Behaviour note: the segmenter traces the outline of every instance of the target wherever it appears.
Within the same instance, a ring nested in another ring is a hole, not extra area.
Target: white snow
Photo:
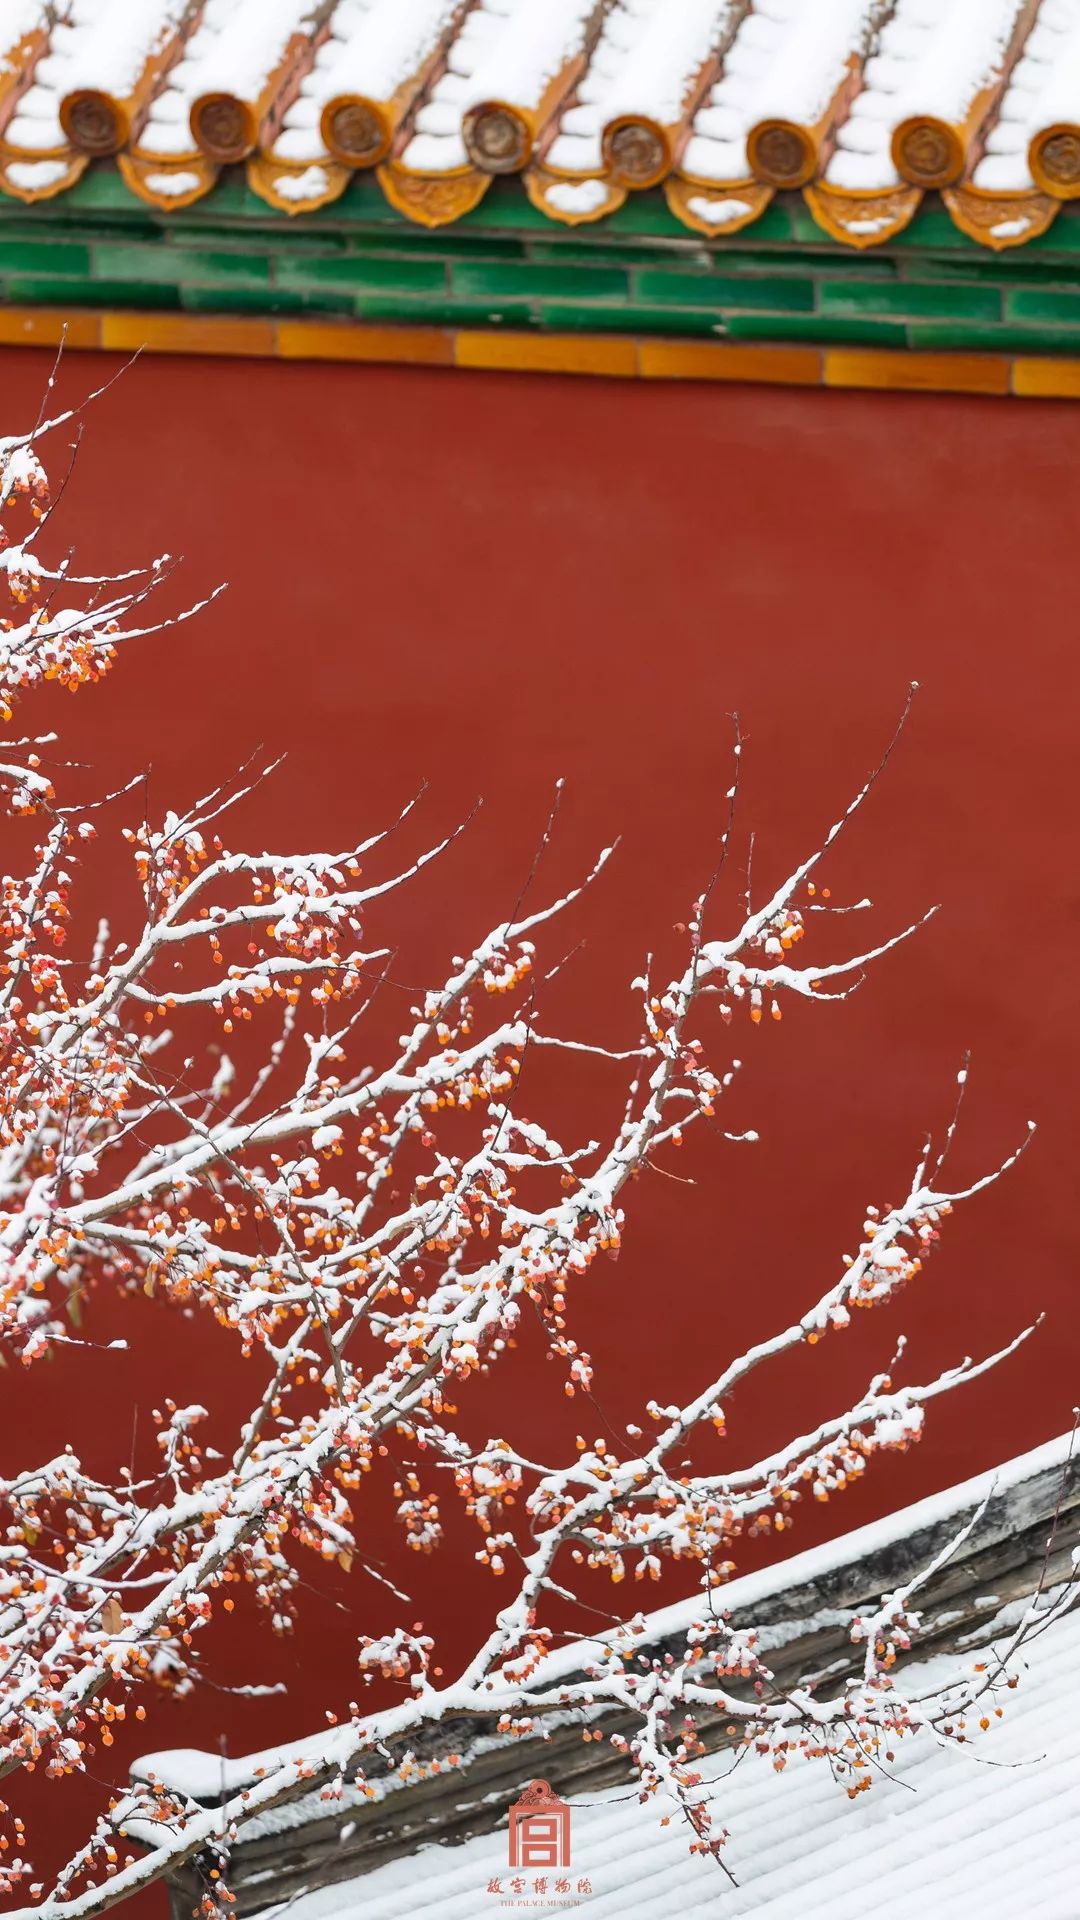
[[[457,11],[456,0],[366,0],[354,0],[352,5],[339,7],[332,22],[332,36],[323,49],[313,77],[315,92],[323,101],[338,93],[356,93],[380,101],[390,101],[397,90],[415,74],[439,43]]]
[[[882,29],[879,43],[865,66],[865,84],[838,133],[837,146],[826,173],[827,182],[843,190],[887,189],[900,181],[889,150],[896,126],[914,115],[934,117],[950,125],[961,125],[979,92],[999,73],[1024,0],[899,0],[895,12]]]
[[[700,195],[689,198],[687,203],[689,211],[708,224],[718,226],[727,224],[752,212],[751,203],[735,197],[712,199]]]
[[[3,171],[13,185],[26,191],[40,191],[55,185],[69,173],[69,163],[64,160],[43,160],[39,161],[9,161]]]
[[[1046,128],[1060,123],[1080,125],[1080,0],[1044,0],[1036,23],[1014,68],[1001,105],[999,116],[987,139],[985,153],[974,174],[974,185],[992,192],[1029,191],[1034,184],[1028,165],[1028,152],[1033,135]]]
[[[608,201],[609,195],[607,185],[601,179],[589,179],[578,182],[560,181],[549,186],[544,195],[545,200],[559,211],[568,214],[595,212]]]
[[[627,115],[639,115],[666,127],[679,124],[689,88],[702,66],[722,38],[735,12],[735,0],[619,0],[607,20],[573,104],[561,116],[557,134],[547,155],[547,164],[559,171],[586,172],[599,170],[603,163],[601,144],[604,129],[612,120]]]
[[[48,24],[48,10],[49,0],[4,0],[0,13],[0,75],[8,71],[5,55],[11,53],[31,34]]]
[[[274,183],[276,192],[283,198],[299,202],[318,198],[328,190],[329,178],[324,168],[313,163],[300,174],[283,174],[278,176]]]
[[[51,75],[54,62],[62,62],[67,70],[63,78],[57,73],[55,86],[60,95],[78,88],[94,88],[124,99],[132,90],[148,61],[177,29],[185,9],[184,0],[74,0],[59,18],[63,31],[56,34],[50,47],[47,64]]]
[[[850,55],[863,49],[876,11],[876,0],[765,0],[741,24],[725,60],[719,80],[696,115],[680,169],[695,180],[737,181],[749,177],[746,140],[753,127],[765,119],[780,118],[808,128],[820,119],[842,81]]]
[[[448,67],[417,116],[414,135],[403,154],[404,164],[421,172],[443,172],[466,165],[468,158],[461,132],[464,115],[475,105],[495,99],[528,111],[537,109],[548,86],[570,59],[583,50],[587,28],[594,10],[593,0],[481,0],[468,14],[448,53]]]
[[[16,111],[5,130],[4,139],[9,148],[18,149],[28,154],[39,153],[50,154],[68,146],[59,119],[60,96],[36,77],[34,82],[18,102]],[[46,63],[42,61],[38,64],[37,75]]]
[[[144,175],[143,183],[150,191],[166,197],[181,196],[193,191],[204,183],[200,174],[188,171],[174,171],[166,173],[162,172]]]

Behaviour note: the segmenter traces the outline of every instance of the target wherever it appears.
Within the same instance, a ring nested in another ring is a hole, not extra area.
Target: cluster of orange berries
[[[521,941],[515,955],[504,949],[491,956],[482,976],[485,991],[492,995],[506,994],[512,991],[525,980],[533,968],[535,948],[531,942]]]
[[[422,1622],[416,1622],[411,1631],[400,1627],[387,1635],[377,1638],[363,1636],[359,1643],[358,1666],[366,1681],[372,1680],[377,1672],[382,1678],[410,1682],[414,1675],[427,1673],[434,1644],[431,1637],[423,1633]]]
[[[504,1443],[496,1442],[477,1460],[456,1468],[454,1475],[456,1487],[464,1502],[466,1511],[484,1533],[491,1533],[494,1519],[500,1516],[504,1508],[514,1505],[522,1487],[522,1473],[520,1467],[509,1456]]]
[[[396,1515],[405,1527],[408,1547],[418,1552],[431,1553],[441,1540],[442,1534],[437,1495],[432,1492],[422,1493],[415,1473],[410,1473],[407,1477],[411,1494],[403,1498],[404,1489],[400,1482],[394,1485],[394,1493],[399,1502]]]

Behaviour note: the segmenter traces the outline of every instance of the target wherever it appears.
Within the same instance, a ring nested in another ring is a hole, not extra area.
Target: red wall
[[[927,1439],[911,1458],[880,1462],[860,1494],[801,1521],[795,1547],[1030,1447],[1067,1426],[1077,1393],[1073,1147],[1066,1130],[1079,1070],[1071,938],[1076,926],[1077,553],[1070,511],[1080,411],[1034,403],[664,387],[328,367],[162,360],[137,364],[91,415],[66,513],[83,564],[118,565],[165,549],[184,554],[189,595],[228,578],[230,592],[195,624],[130,648],[108,683],[59,708],[67,749],[112,785],[150,763],[157,803],[188,800],[262,744],[290,760],[261,798],[257,836],[344,842],[384,817],[425,777],[433,832],[486,799],[466,838],[403,908],[400,933],[414,978],[506,911],[528,866],[555,777],[568,780],[553,886],[619,832],[619,860],[566,934],[590,943],[561,988],[556,1010],[580,1033],[632,1042],[638,1029],[627,986],[650,945],[674,953],[671,930],[711,867],[729,774],[727,713],[738,706],[749,736],[744,823],[755,827],[758,882],[779,877],[845,803],[888,735],[912,677],[923,685],[900,755],[827,874],[835,892],[873,893],[886,931],[941,900],[939,917],[842,1009],[790,1009],[782,1026],[737,1033],[746,1068],[736,1118],[762,1131],[757,1148],[714,1147],[687,1160],[696,1188],[658,1179],[635,1191],[625,1256],[579,1295],[579,1329],[599,1361],[597,1399],[616,1423],[699,1382],[733,1345],[771,1330],[825,1286],[859,1233],[864,1203],[898,1198],[926,1127],[946,1119],[962,1049],[975,1052],[957,1174],[983,1172],[1037,1119],[1038,1141],[1014,1176],[957,1218],[922,1287],[736,1405],[729,1459],[844,1403],[908,1331],[911,1377],[1002,1341],[1041,1309],[1047,1326],[1008,1367],[932,1414]],[[5,1389],[4,1466],[75,1434],[92,1457],[127,1460],[133,1413],[167,1392],[224,1406],[239,1364],[215,1336],[149,1307],[130,1357],[70,1354]],[[213,1691],[158,1713],[151,1744],[213,1743],[224,1726],[233,1752],[310,1724],[351,1693],[356,1633],[387,1617],[377,1592],[352,1580],[332,1602],[310,1592],[293,1645],[239,1633],[221,1652],[229,1680],[289,1679],[289,1703],[237,1703]],[[405,1567],[421,1615],[460,1650],[472,1615],[501,1594],[478,1580],[461,1531],[447,1557]],[[522,1355],[490,1391],[478,1424],[541,1443],[553,1420],[600,1428]],[[22,351],[0,358],[4,431],[35,414],[48,362]],[[574,1096],[590,1121],[607,1111],[614,1085],[588,1074]],[[69,359],[64,392],[80,393],[112,363]],[[374,1521],[376,1546],[400,1566],[385,1513]],[[99,1779],[121,1775],[125,1752],[98,1755]]]

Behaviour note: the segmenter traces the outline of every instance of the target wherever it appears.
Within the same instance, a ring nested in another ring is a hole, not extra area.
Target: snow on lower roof
[[[65,191],[93,158],[116,151],[127,186],[166,212],[211,191],[222,167],[246,158],[251,188],[279,210],[299,214],[337,199],[355,170],[375,166],[391,204],[424,226],[442,226],[468,214],[498,174],[520,174],[534,205],[561,222],[603,221],[632,191],[662,185],[675,218],[714,237],[760,216],[774,191],[802,187],[814,216],[831,236],[859,246],[881,244],[912,218],[922,192],[944,188],[952,217],[972,236],[993,248],[1044,233],[1063,201],[1080,195],[1080,0],[200,0],[0,0],[0,192],[35,201]],[[103,96],[107,111],[74,105],[88,90]]]
[[[1002,1720],[966,1746],[936,1745],[931,1735],[901,1743],[893,1765],[853,1802],[822,1762],[800,1760],[778,1775],[769,1760],[751,1752],[734,1764],[730,1753],[706,1762],[708,1777],[717,1781],[717,1818],[731,1833],[724,1855],[739,1884],[733,1889],[715,1864],[689,1854],[685,1827],[659,1825],[659,1810],[617,1790],[572,1803],[571,1901],[558,1901],[549,1871],[546,1895],[537,1896],[532,1869],[520,1896],[510,1890],[506,1827],[457,1847],[428,1847],[362,1877],[293,1899],[265,1915],[310,1920],[475,1920],[486,1913],[533,1912],[546,1898],[553,1913],[573,1905],[592,1920],[804,1920],[865,1920],[868,1914],[919,1920],[1078,1920],[1080,1888],[1073,1833],[1080,1799],[1080,1611],[1074,1610],[1029,1642],[1015,1662],[1021,1679]],[[916,1672],[932,1686],[956,1671],[956,1655],[924,1662]],[[592,1891],[575,1898],[583,1879]]]

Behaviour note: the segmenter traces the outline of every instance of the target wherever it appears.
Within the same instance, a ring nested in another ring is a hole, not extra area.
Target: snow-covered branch
[[[831,961],[802,961],[822,857],[869,796],[879,772],[761,909],[743,905],[722,934],[719,873],[694,906],[676,979],[636,981],[621,1045],[547,1028],[538,944],[601,875],[607,851],[572,892],[536,905],[539,858],[511,918],[480,936],[413,999],[402,1032],[387,1043],[379,1018],[394,957],[395,904],[448,843],[398,858],[400,820],[327,853],[236,851],[221,838],[235,803],[255,804],[265,768],[177,813],[120,827],[132,863],[129,918],[101,926],[88,958],[70,952],[68,927],[91,887],[93,842],[117,809],[61,807],[31,742],[8,742],[0,777],[11,811],[41,824],[33,858],[6,879],[0,934],[0,1354],[31,1367],[88,1311],[101,1281],[212,1317],[261,1368],[256,1404],[238,1406],[225,1453],[205,1444],[196,1380],[157,1414],[157,1471],[107,1484],[84,1471],[78,1446],[0,1480],[0,1777],[32,1763],[57,1780],[83,1768],[129,1711],[141,1715],[162,1675],[194,1672],[193,1638],[243,1581],[278,1628],[290,1624],[300,1549],[350,1568],[378,1487],[385,1435],[409,1461],[394,1497],[409,1544],[428,1552],[441,1541],[440,1496],[449,1481],[479,1529],[478,1557],[513,1589],[455,1682],[437,1685],[430,1639],[416,1631],[361,1641],[361,1669],[402,1683],[403,1703],[378,1725],[380,1748],[448,1716],[499,1712],[514,1727],[559,1707],[616,1704],[639,1717],[627,1750],[646,1792],[675,1794],[699,1847],[716,1851],[697,1774],[695,1714],[723,1712],[753,1741],[824,1752],[841,1768],[853,1725],[896,1733],[934,1716],[897,1703],[882,1654],[869,1657],[857,1699],[822,1707],[807,1687],[777,1697],[750,1636],[732,1636],[714,1605],[741,1535],[785,1532],[802,1497],[824,1499],[856,1480],[877,1453],[917,1441],[928,1405],[1006,1356],[960,1363],[928,1384],[903,1386],[883,1371],[857,1399],[764,1458],[683,1470],[683,1451],[722,1446],[733,1391],[793,1347],[817,1345],[918,1279],[952,1209],[988,1182],[950,1191],[925,1155],[899,1206],[866,1210],[861,1241],[816,1301],[773,1336],[723,1360],[686,1404],[649,1403],[623,1445],[583,1441],[568,1464],[541,1467],[500,1438],[478,1451],[463,1439],[452,1410],[470,1380],[504,1362],[526,1311],[538,1321],[571,1398],[592,1388],[597,1364],[572,1331],[579,1290],[606,1286],[625,1231],[627,1190],[729,1100],[740,1062],[723,1054],[727,1027],[780,1018],[784,1002],[842,998],[921,921]],[[0,1853],[0,1884],[71,1920],[111,1905],[309,1779],[362,1769],[376,1732],[357,1708],[343,1725],[282,1751],[281,1766],[211,1815],[146,1789],[82,1843],[47,1897],[18,1844]],[[33,439],[0,443],[0,521],[26,507],[38,521],[0,556],[17,613],[0,634],[0,710],[43,679],[75,687],[106,672],[167,562],[114,582],[78,582],[39,559],[37,529],[49,511],[45,474]],[[706,1610],[680,1661],[635,1667],[629,1631],[613,1626],[611,1658],[575,1686],[544,1693],[535,1678],[552,1641],[546,1602],[577,1597],[589,1571],[656,1579],[670,1558],[698,1563]],[[591,1058],[612,1077],[613,1118],[604,1138],[560,1138],[528,1108],[532,1050]],[[904,1595],[872,1635],[890,1647],[909,1616]],[[122,1861],[116,1827],[148,1851]],[[715,1128],[727,1141],[753,1141],[751,1127]],[[79,583],[82,611],[59,604]]]

